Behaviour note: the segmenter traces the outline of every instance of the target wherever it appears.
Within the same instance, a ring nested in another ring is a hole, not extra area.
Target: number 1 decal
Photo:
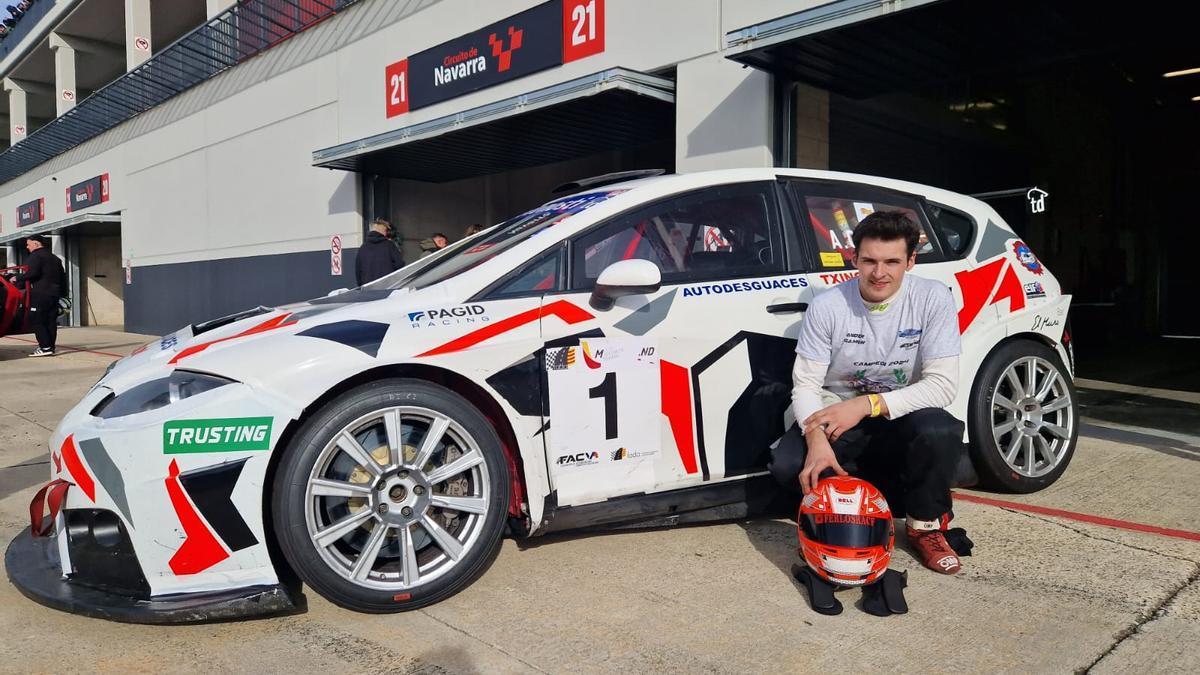
[[[589,389],[589,398],[603,398],[605,409],[605,439],[610,440],[618,437],[617,426],[616,372],[607,372],[601,384]]]
[[[546,348],[544,365],[549,392],[548,427],[546,439],[547,461],[553,486],[562,500],[570,500],[595,490],[611,490],[615,484],[644,490],[654,484],[665,424],[662,418],[662,392],[658,346],[654,339],[643,337],[585,338],[577,345]]]

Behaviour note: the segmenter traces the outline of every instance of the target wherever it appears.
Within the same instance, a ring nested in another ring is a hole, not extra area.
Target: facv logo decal
[[[565,455],[558,457],[556,463],[561,466],[566,465],[586,465],[597,464],[599,461],[599,452],[593,451]]]

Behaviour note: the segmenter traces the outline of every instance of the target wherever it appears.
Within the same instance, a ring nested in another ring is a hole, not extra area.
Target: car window
[[[659,267],[665,284],[775,273],[782,268],[781,243],[776,223],[773,193],[764,184],[746,184],[711,188],[662,201],[633,213],[621,216],[582,235],[573,242],[573,288],[590,288],[603,270],[615,262],[631,259],[649,260]]]
[[[954,257],[960,257],[966,254],[973,240],[975,229],[974,220],[965,214],[947,207],[934,203],[927,203],[927,209],[931,222],[939,235],[948,253]]]
[[[940,256],[935,243],[928,235],[927,224],[922,216],[918,202],[910,197],[864,186],[848,185],[804,185],[794,181],[792,187],[804,211],[803,218],[807,219],[808,228],[819,255],[818,266],[825,269],[849,267],[854,247],[852,236],[854,230],[863,219],[876,211],[898,211],[908,216],[922,230],[917,248],[917,262],[929,262]]]
[[[509,280],[503,282],[493,290],[487,294],[488,299],[536,295],[561,289],[559,283],[561,248],[556,248],[552,252],[545,254],[528,265]]]
[[[438,254],[438,259],[415,274],[402,276],[389,281],[386,288],[410,287],[420,289],[446,280],[482,264],[532,237],[540,235],[577,214],[615,195],[625,192],[625,188],[572,195],[555,200],[522,214],[491,228],[466,242],[455,243],[455,250]]]

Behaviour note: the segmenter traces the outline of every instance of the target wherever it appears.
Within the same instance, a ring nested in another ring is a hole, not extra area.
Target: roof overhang
[[[1200,17],[1200,3],[1179,3],[1168,0],[1145,0],[1134,7],[1103,10],[1092,0],[842,0],[726,33],[724,54],[732,60],[853,98],[925,90],[933,91],[952,83],[979,83],[998,76],[1036,77],[1052,65],[1099,58],[1102,64],[1119,55],[1120,69],[1152,86],[1162,85],[1159,69],[1175,63],[1197,66],[1191,33]]]
[[[632,147],[674,137],[674,81],[622,68],[614,68],[478,107],[314,152],[313,165],[429,182],[442,182],[556,162],[618,148]]]
[[[96,214],[84,213],[49,223],[41,223],[19,228],[17,231],[0,235],[0,244],[6,243],[17,240],[36,234],[54,234],[71,227],[92,223],[121,223],[121,214]]]

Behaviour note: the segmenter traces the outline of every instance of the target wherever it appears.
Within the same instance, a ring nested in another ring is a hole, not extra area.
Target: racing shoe
[[[52,356],[56,353],[51,349],[46,349],[39,347],[29,354],[32,357],[37,357]]]
[[[947,542],[942,531],[938,530],[918,530],[906,527],[908,542],[926,567],[936,572],[944,574],[955,574],[962,568],[958,557]]]

